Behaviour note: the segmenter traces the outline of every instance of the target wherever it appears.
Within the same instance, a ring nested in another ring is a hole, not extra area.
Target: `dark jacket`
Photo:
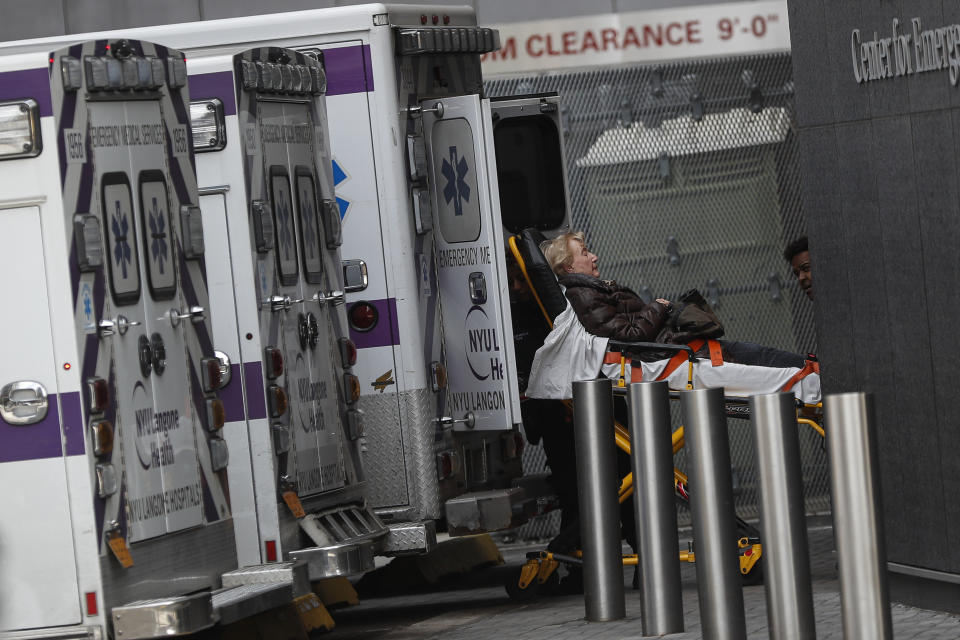
[[[636,293],[609,280],[604,280],[585,274],[574,273],[559,275],[559,281],[566,289],[566,295],[579,319],[589,333],[622,341],[654,341],[669,314],[667,307],[657,302],[644,303]]]

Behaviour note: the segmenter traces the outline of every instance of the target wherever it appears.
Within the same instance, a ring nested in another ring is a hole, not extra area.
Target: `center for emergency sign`
[[[469,170],[466,159],[458,155],[457,146],[449,146],[449,160],[444,158],[440,171],[447,180],[443,192],[445,200],[448,205],[453,199],[454,212],[456,216],[463,216],[462,200],[469,202],[471,189],[465,180]]]

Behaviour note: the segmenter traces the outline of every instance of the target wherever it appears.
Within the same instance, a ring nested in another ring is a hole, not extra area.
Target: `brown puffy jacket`
[[[657,302],[646,304],[632,291],[609,280],[604,280],[585,274],[560,274],[559,281],[566,289],[565,293],[578,317],[588,332],[597,336],[626,341],[654,341],[669,314],[665,306]]]

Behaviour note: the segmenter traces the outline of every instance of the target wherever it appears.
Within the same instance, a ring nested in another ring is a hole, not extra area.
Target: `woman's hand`
[[[673,304],[669,301],[661,298],[657,298],[656,301],[664,306],[669,309],[672,305]]]

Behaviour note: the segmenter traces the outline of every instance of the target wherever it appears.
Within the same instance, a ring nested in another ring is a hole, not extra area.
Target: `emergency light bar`
[[[286,93],[296,95],[320,95],[326,91],[326,77],[323,68],[317,65],[311,65],[276,63],[259,61],[255,62],[245,60],[240,63],[241,84],[246,91],[259,91],[267,93]]]
[[[194,101],[190,102],[190,115],[194,148],[195,152],[221,151],[226,145],[226,133],[223,104],[221,100],[217,98]]]
[[[180,58],[168,59],[167,70],[162,59],[151,57],[133,57],[118,59],[108,56],[84,56],[83,67],[85,71],[87,87],[90,91],[155,90],[165,84],[168,70],[170,75],[169,86],[174,90],[186,85],[186,62]],[[61,72],[65,89],[72,92],[81,88],[80,69],[80,62],[75,58],[67,56],[61,59]]]
[[[465,53],[482,54],[498,50],[500,46],[499,31],[494,29],[482,27],[428,27],[424,28],[399,28],[397,35],[397,50],[400,55],[414,55],[432,53]]]
[[[0,159],[11,159],[37,156],[42,149],[40,133],[38,103],[30,98],[23,100],[0,102]]]

